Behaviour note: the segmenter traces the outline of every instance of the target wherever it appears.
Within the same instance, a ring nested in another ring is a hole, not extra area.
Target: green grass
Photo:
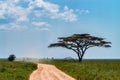
[[[70,75],[78,80],[120,80],[120,61],[118,60],[85,60],[81,62],[75,61],[56,60],[48,60],[44,61],[39,62],[41,63],[52,64],[66,73]],[[0,80],[28,80],[29,78],[30,73],[34,70],[36,69],[36,64],[27,62],[20,62],[14,61],[16,62],[10,62],[6,60],[0,60]]]
[[[29,76],[32,71],[36,69],[36,64],[32,63],[24,62],[20,62],[16,61],[12,62],[5,60],[0,60],[0,80],[29,80]]]
[[[118,60],[85,60],[81,62],[73,61],[56,60],[55,60],[51,61],[43,61],[40,63],[52,64],[54,65],[66,73],[70,75],[78,80],[120,80],[120,61]]]

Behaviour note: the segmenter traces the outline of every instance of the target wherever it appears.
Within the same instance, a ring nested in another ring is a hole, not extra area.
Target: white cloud
[[[8,0],[5,2],[0,2],[0,13],[1,11],[0,16],[4,16],[5,18],[5,15],[8,15],[8,18],[10,16],[12,18],[16,19],[17,21],[27,21],[28,20],[27,17],[28,13],[27,15],[28,12],[26,11],[28,10],[19,6],[16,6],[16,3],[20,0],[14,0],[10,1],[12,0]],[[17,19],[18,19],[19,20],[17,20]],[[23,19],[24,19],[25,20],[23,20]]]
[[[30,6],[29,4],[30,8],[32,8],[39,7],[43,9],[48,12],[52,13],[56,13],[59,12],[59,6],[56,4],[52,4],[54,3],[47,2],[43,0],[37,0],[33,1],[30,1]]]
[[[76,9],[76,13],[77,12],[80,14],[89,14],[91,12],[88,10],[80,9],[82,10],[78,9]]]
[[[2,25],[1,27],[0,25],[0,30],[8,30],[8,28],[7,27]]]
[[[37,17],[43,16],[41,15],[43,14],[39,11],[34,11],[34,15]]]
[[[64,6],[64,10],[68,10],[70,9],[66,6]]]
[[[0,25],[0,30],[19,30],[26,29],[26,27],[18,23],[29,21],[27,20],[29,20],[27,16],[28,14],[28,13],[27,9],[21,7],[16,5],[19,1],[20,0],[11,0],[13,1],[9,0],[5,0],[7,1],[1,1],[0,4],[0,19],[4,19],[7,20],[11,19],[11,21],[10,22],[3,25]]]
[[[33,22],[31,23],[35,26],[35,30],[44,31],[49,31],[50,24],[49,24],[46,22]]]
[[[32,22],[32,24],[39,27],[44,26],[48,26],[50,25],[46,22]]]
[[[5,19],[5,15],[4,17],[1,10],[0,12],[0,19]]]
[[[42,31],[49,31],[49,28],[41,28],[43,29],[39,29]]]
[[[46,16],[47,16],[52,19],[61,19],[65,21],[72,22],[73,21],[77,21],[77,18],[75,12],[74,14],[74,10],[70,9],[66,6],[62,9],[64,10],[60,10],[59,6],[60,7],[59,5],[44,1],[45,0],[34,0],[36,1],[31,1],[29,7],[29,9],[33,10],[34,8],[38,7],[43,10],[40,11],[42,12],[38,11],[40,12],[36,11],[36,14],[35,14],[37,17],[41,15]]]
[[[22,16],[18,18],[17,21],[18,22],[24,22],[29,20],[26,16]]]
[[[20,24],[15,24],[13,23],[9,25],[11,26],[10,29],[17,30],[22,30],[27,28],[27,27],[23,25],[22,27]]]
[[[52,15],[51,16],[52,19],[61,19],[66,21],[69,22],[77,21],[77,15],[75,14],[73,9],[69,9],[66,5],[64,8],[64,11],[62,12],[57,13]]]
[[[63,18],[65,21],[71,21],[69,22],[76,21],[77,21],[77,17],[75,13],[74,15],[74,10],[73,9],[69,9],[66,5],[64,8],[65,11],[64,12],[59,14],[59,16]]]
[[[19,24],[9,23],[11,24],[0,25],[0,30],[22,30],[28,28],[25,26],[20,26]]]
[[[46,27],[44,28],[40,28],[36,27],[35,30],[42,31],[49,31],[50,29]]]
[[[6,6],[6,4],[1,2],[0,3],[0,18],[4,17]]]
[[[42,28],[42,30],[46,30],[50,29],[47,27],[50,26],[46,21],[40,22],[41,21],[37,19],[45,18],[52,19],[50,20],[58,19],[68,22],[78,21],[77,20],[77,16],[76,12],[81,13],[82,13],[86,14],[90,12],[87,10],[78,10],[78,9],[76,10],[70,9],[68,6],[62,7],[60,5],[44,0],[22,0],[24,2],[28,5],[27,7],[23,7],[17,4],[21,1],[21,0],[2,0],[4,1],[0,1],[0,19],[4,19],[9,20],[11,19],[10,23],[6,23],[6,25],[0,25],[0,29],[8,30],[17,29],[15,30],[21,29],[23,25],[21,25],[22,23],[26,25],[26,26],[29,25],[33,25],[41,30],[40,26],[44,26],[44,28]],[[13,23],[15,27],[10,27],[7,25],[13,25]],[[33,20],[37,21],[39,22],[33,22]],[[30,26],[29,28],[31,28]]]

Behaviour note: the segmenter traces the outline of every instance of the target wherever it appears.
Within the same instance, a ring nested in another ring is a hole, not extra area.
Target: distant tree
[[[16,57],[14,54],[10,54],[12,55],[9,55],[8,60],[10,61],[14,61]]]
[[[111,42],[104,41],[104,38],[103,38],[92,36],[89,34],[73,34],[72,36],[64,37],[57,38],[60,40],[56,43],[51,44],[47,47],[63,47],[74,51],[78,56],[79,61],[82,61],[84,55],[87,49],[93,47],[107,47],[105,48],[111,47],[110,43],[111,45]]]

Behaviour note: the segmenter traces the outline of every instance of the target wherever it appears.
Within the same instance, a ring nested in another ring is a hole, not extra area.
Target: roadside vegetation
[[[29,80],[29,76],[31,72],[32,73],[33,70],[35,70],[37,65],[33,63],[27,62],[13,61],[13,62],[6,60],[0,60],[0,80]]]
[[[43,61],[39,63],[53,64],[54,65],[61,70],[73,77],[77,79],[78,80],[120,80],[120,61],[118,60],[83,60],[81,63],[77,61],[73,61],[57,60],[52,60],[48,61]]]
[[[38,63],[50,64],[54,65],[61,70],[71,76],[77,79],[78,80],[120,80],[120,60],[84,60],[81,62],[79,62],[75,60],[42,60]],[[30,73],[32,73],[32,71],[36,69],[37,65],[35,63],[19,61],[13,61],[13,62],[6,60],[0,60],[0,80],[29,80]]]

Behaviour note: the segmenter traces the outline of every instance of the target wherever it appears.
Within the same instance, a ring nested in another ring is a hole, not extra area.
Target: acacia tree
[[[105,48],[111,47],[110,43],[111,45],[111,42],[104,41],[104,38],[103,38],[92,36],[89,34],[73,34],[72,36],[64,37],[57,38],[60,40],[56,43],[51,44],[47,47],[62,47],[72,50],[77,54],[79,61],[82,61],[84,55],[87,49],[93,47],[107,47]]]

